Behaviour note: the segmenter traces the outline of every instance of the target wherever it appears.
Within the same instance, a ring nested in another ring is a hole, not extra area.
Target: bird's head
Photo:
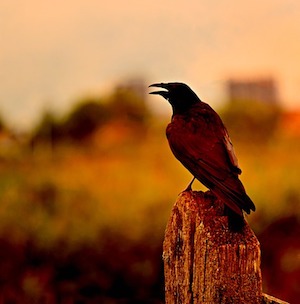
[[[149,86],[150,87],[157,87],[165,90],[154,91],[149,93],[152,94],[160,95],[163,97],[170,103],[173,109],[174,114],[178,113],[182,113],[189,109],[193,104],[200,102],[200,100],[196,94],[192,91],[190,87],[183,83],[174,82],[170,83],[156,83]]]

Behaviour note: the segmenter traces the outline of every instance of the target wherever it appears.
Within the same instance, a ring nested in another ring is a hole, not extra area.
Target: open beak
[[[163,90],[151,92],[148,94],[160,95],[166,99],[170,98],[169,97],[169,93],[168,88],[169,90],[169,85],[165,83],[154,83],[156,84],[152,84],[148,87],[156,87],[166,89],[164,92]]]

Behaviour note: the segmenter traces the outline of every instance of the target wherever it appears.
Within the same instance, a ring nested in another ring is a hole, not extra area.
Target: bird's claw
[[[185,190],[184,190],[181,192],[194,191],[192,189],[192,185],[195,179],[195,177],[193,177],[192,181],[189,183]]]

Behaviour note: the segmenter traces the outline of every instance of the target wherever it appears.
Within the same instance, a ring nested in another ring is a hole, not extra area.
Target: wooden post
[[[165,298],[166,304],[226,303],[275,303],[286,303],[284,302],[267,302],[270,298],[262,293],[262,280],[260,266],[260,244],[247,223],[244,228],[242,233],[235,233],[228,230],[227,216],[222,216],[223,212],[222,204],[209,192],[186,191],[180,194],[172,210],[171,216],[166,229],[163,250],[165,281]]]

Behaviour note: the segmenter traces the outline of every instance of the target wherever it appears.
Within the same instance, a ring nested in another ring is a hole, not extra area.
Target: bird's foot
[[[189,183],[185,190],[184,190],[181,192],[192,191],[192,185],[195,179],[195,177],[193,177],[192,181]]]

